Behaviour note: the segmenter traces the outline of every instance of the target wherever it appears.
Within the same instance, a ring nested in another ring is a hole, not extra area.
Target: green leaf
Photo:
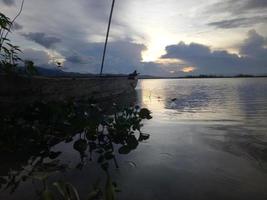
[[[87,147],[87,141],[83,139],[80,139],[76,141],[73,146],[75,150],[79,151],[81,153],[85,151],[86,151]]]
[[[141,141],[149,139],[150,135],[149,134],[141,133],[140,134],[140,135],[138,139],[138,141]]]
[[[123,147],[119,148],[118,152],[121,154],[128,154],[131,150],[128,146],[124,145],[126,146],[121,146]]]
[[[127,141],[127,146],[131,149],[136,149],[139,143],[138,142],[135,136],[133,135],[131,135],[127,138],[126,143]]]
[[[147,109],[146,108],[142,108],[139,113],[140,118],[143,119],[150,119],[153,117],[150,116],[151,112]]]
[[[66,185],[68,189],[70,197],[71,200],[80,200],[80,198],[77,190],[72,184],[68,183]]]
[[[59,182],[54,182],[53,184],[57,189],[58,191],[62,196],[63,197],[65,198],[67,194],[65,186],[65,183],[62,181],[57,181]]]
[[[57,189],[61,195],[64,199],[65,200],[80,200],[80,198],[77,190],[72,184],[63,182],[64,181],[57,181],[59,182],[54,182],[53,184]]]

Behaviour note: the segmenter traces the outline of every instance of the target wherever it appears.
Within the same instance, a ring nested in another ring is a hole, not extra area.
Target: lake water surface
[[[171,199],[192,200],[210,199],[223,200],[267,200],[267,78],[228,78],[226,79],[194,79],[140,80],[136,90],[136,97],[132,99],[133,103],[138,104],[151,110],[153,119],[144,122],[143,132],[150,134],[150,138],[138,146],[136,150],[127,155],[118,155],[119,169],[112,167],[109,173],[119,186],[121,192],[117,194],[117,199],[124,200],[167,200]],[[96,164],[91,164],[82,170],[74,169],[64,173],[55,173],[51,179],[65,179],[71,181],[85,198],[89,186],[104,173]],[[38,184],[29,181],[20,185],[16,191],[11,195],[6,191],[0,192],[0,199],[33,199],[36,194],[35,190]],[[80,159],[79,154],[72,149],[72,145],[62,142],[53,148],[64,152],[59,157],[70,165],[74,165]]]
[[[152,134],[145,150],[141,153],[143,159],[139,161],[141,165],[145,165],[146,171],[141,175],[149,192],[143,191],[147,199],[267,199],[267,193],[267,91],[267,79],[254,79],[246,78],[244,79],[190,79],[168,80],[144,80],[139,83],[139,100],[153,112],[154,119],[146,124],[145,129]]]

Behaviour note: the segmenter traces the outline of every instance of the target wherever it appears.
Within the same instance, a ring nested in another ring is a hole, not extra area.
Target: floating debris
[[[132,167],[136,168],[137,166],[135,162],[131,161],[124,161]]]

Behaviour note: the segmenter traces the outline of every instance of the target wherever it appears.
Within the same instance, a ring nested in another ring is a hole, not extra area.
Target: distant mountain
[[[38,75],[49,76],[61,76],[66,74],[67,73],[59,69],[51,69],[39,67],[37,67],[37,69]]]
[[[73,72],[65,72],[60,69],[57,68],[53,69],[46,68],[40,67],[36,67],[37,73],[37,75],[41,76],[54,77],[60,76],[63,77],[75,76],[82,77],[86,77],[93,76],[93,74],[84,74]],[[24,74],[26,73],[24,69],[24,67],[22,67],[18,69],[19,73]]]
[[[88,73],[86,74],[75,72],[65,72],[60,69],[56,68],[55,69],[51,69],[42,67],[36,67],[37,71],[37,75],[41,76],[54,77],[59,77],[57,76],[64,77],[87,77],[98,76],[98,74],[92,74]],[[126,76],[130,74],[128,74],[103,74],[103,76]],[[18,70],[20,74],[25,74],[25,72],[24,67],[22,67]]]

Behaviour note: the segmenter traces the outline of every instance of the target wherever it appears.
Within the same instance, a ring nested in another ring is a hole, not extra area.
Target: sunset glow
[[[242,74],[266,74],[267,51],[266,42],[267,38],[266,19],[266,0],[183,0],[179,1],[175,0],[145,0],[125,0],[123,1],[116,1],[109,36],[104,69],[105,73],[119,73],[127,74],[136,71],[144,75],[169,76],[182,76],[186,73],[203,74],[235,75]],[[89,73],[98,73],[100,69],[110,8],[112,1],[82,0],[77,1],[67,0],[61,0],[50,2],[38,0],[27,0],[24,6],[22,14],[16,21],[16,26],[12,33],[12,37],[18,46],[22,46],[26,49],[21,57],[27,59],[31,58],[35,64],[41,67],[54,69],[54,61],[64,62],[64,68],[74,72]],[[0,0],[1,11],[12,19],[19,9],[20,1],[12,0]]]
[[[181,71],[185,73],[189,73],[194,71],[196,69],[193,67],[188,66],[190,67],[184,67]]]
[[[159,59],[154,62],[164,65],[175,64],[179,64],[183,62],[178,59]]]
[[[53,0],[0,0],[0,160],[0,200],[44,200],[48,199],[135,200],[267,200],[267,35],[267,0]]]

